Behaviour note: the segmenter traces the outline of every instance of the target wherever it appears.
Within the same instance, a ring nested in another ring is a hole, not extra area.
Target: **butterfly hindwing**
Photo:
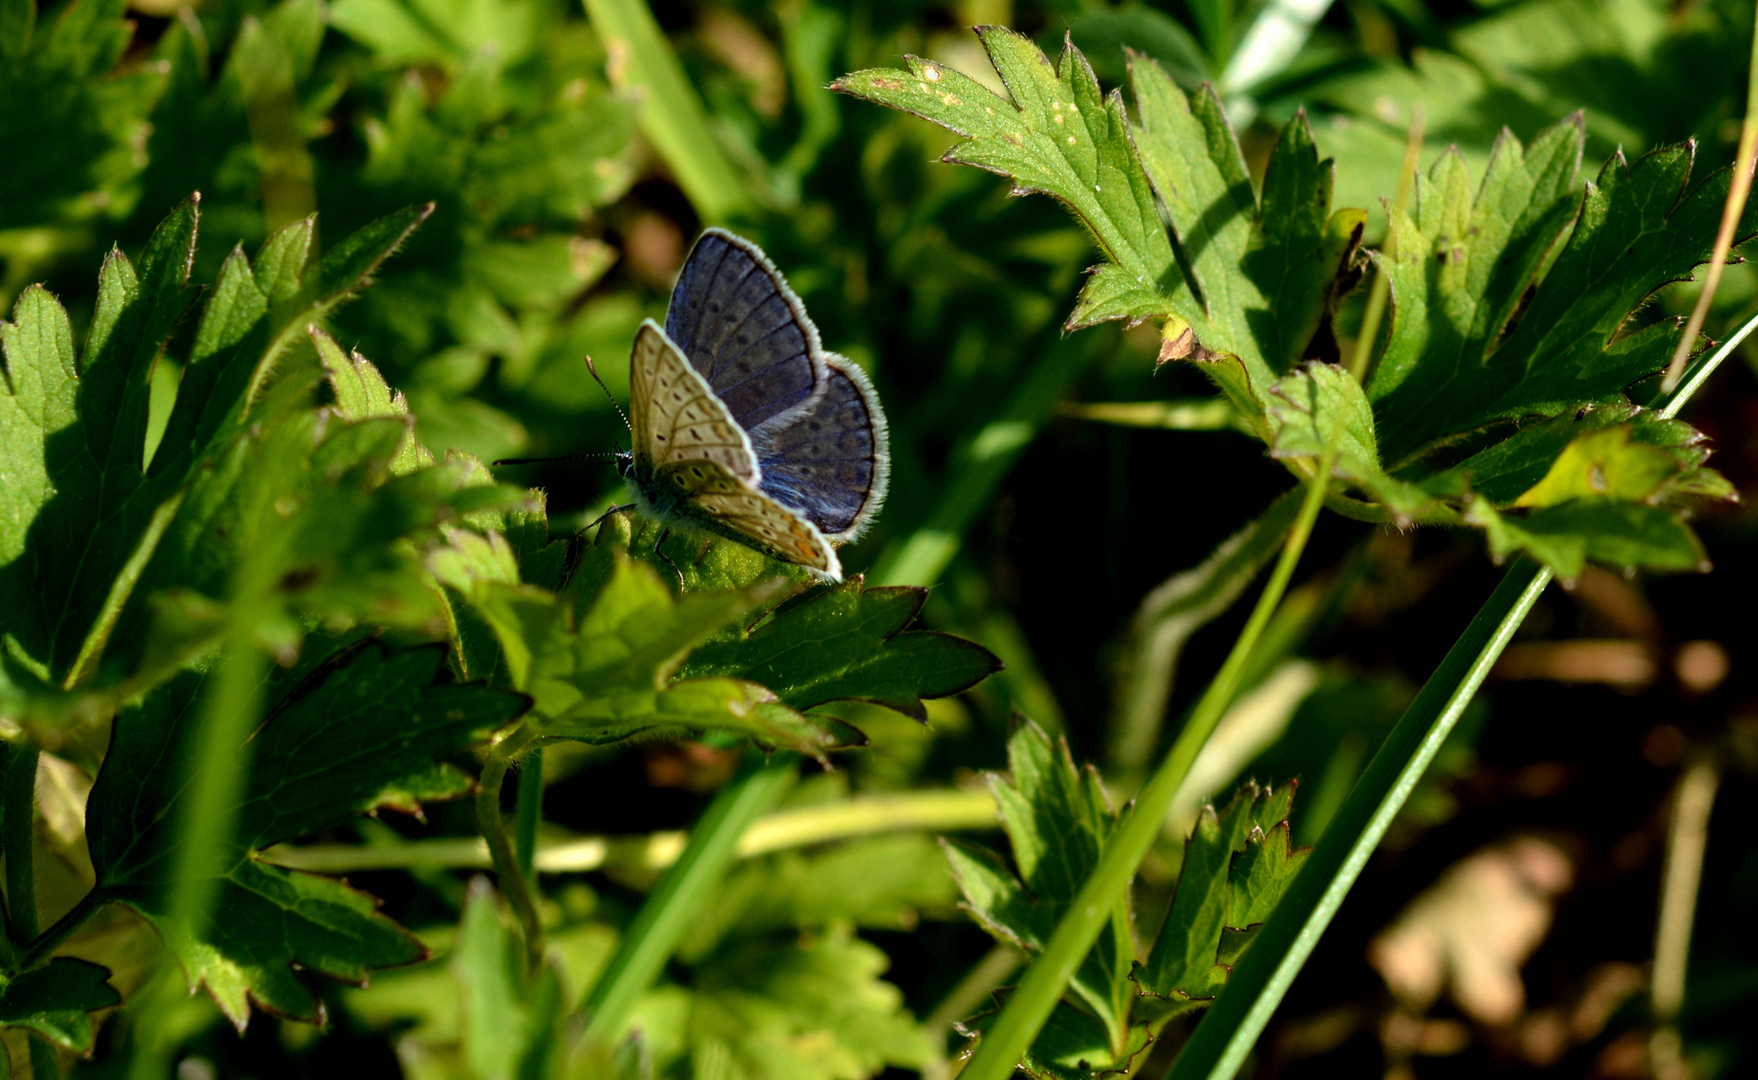
[[[713,532],[725,535],[783,561],[801,565],[840,581],[841,566],[833,548],[814,524],[734,476],[716,463],[701,460],[669,464],[656,473],[656,484],[682,501],[684,516]]]
[[[762,490],[787,506],[795,507],[832,541],[843,542],[860,534],[883,502],[888,484],[889,463],[886,425],[875,394],[863,371],[841,356],[827,355],[827,381],[822,391],[803,409],[749,432],[760,470]]]
[[[708,229],[698,241],[680,273],[666,317],[665,330],[741,426],[749,430],[808,401],[823,382],[825,365],[816,328],[781,275],[754,244],[719,229]]]
[[[749,438],[677,348],[651,320],[644,321],[638,331],[631,360],[631,423],[636,461],[657,469],[674,462],[709,460],[722,467],[730,474],[756,484],[759,475]]]

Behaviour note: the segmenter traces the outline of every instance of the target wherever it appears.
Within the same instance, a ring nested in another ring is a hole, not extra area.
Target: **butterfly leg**
[[[633,511],[638,508],[636,503],[629,503],[613,506],[585,527],[586,531],[594,528],[615,514]]]
[[[654,549],[654,554],[671,568],[678,580],[680,593],[684,588],[684,578],[680,569],[674,561],[661,550],[663,543],[669,536],[672,530],[669,526],[662,530],[655,542]]]
[[[700,550],[692,565],[699,567],[707,555],[712,543],[713,537],[705,537]]]

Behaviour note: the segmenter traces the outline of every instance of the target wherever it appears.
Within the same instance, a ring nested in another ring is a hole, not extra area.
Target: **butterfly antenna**
[[[600,376],[589,353],[585,358],[585,363],[591,375],[606,395],[612,405],[624,422],[626,427],[632,431],[632,425],[627,414],[622,408],[615,397]]]
[[[491,463],[495,466],[532,464],[578,460],[593,460],[607,462],[614,461],[619,456],[620,450],[618,455],[608,452],[590,452],[548,457],[500,459]]]

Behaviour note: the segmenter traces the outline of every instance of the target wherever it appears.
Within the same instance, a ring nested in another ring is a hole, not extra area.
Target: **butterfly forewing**
[[[888,451],[886,425],[876,397],[863,372],[841,356],[827,355],[828,375],[824,389],[806,408],[749,432],[762,476],[761,489],[783,504],[796,509],[833,541],[848,540],[860,532],[882,504],[888,484]]]
[[[650,319],[638,329],[631,362],[631,422],[636,458],[655,469],[677,462],[708,461],[720,466],[731,475],[755,484],[759,477],[749,438],[679,351]]]
[[[747,241],[718,229],[710,229],[700,238],[681,271],[667,314],[665,331],[719,397],[738,424],[749,430],[808,401],[822,384],[826,371],[817,332],[797,297],[761,251]]]

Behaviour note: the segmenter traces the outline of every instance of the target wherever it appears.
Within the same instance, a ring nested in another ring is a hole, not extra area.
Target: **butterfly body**
[[[889,464],[885,418],[865,373],[841,356],[823,351],[815,328],[792,290],[755,245],[722,230],[709,229],[698,242],[682,269],[663,328],[648,319],[638,331],[631,359],[631,452],[620,462],[641,511],[670,525],[694,528],[731,539],[834,580],[842,578],[835,546],[858,537],[875,515],[886,493]]]

